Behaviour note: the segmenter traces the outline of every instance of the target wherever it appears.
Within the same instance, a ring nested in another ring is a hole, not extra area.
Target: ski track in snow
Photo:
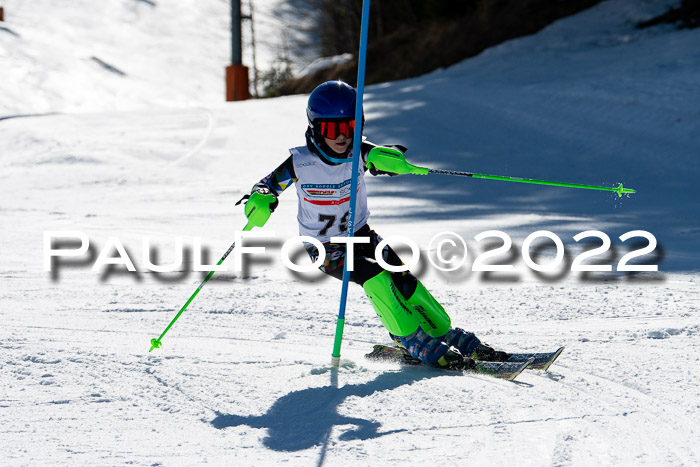
[[[174,236],[201,237],[213,263],[226,249],[245,219],[234,203],[287,155],[285,149],[301,143],[306,96],[197,108],[52,115],[3,120],[0,125],[0,441],[2,465],[83,464],[149,464],[323,465],[451,462],[496,465],[610,465],[693,465],[699,463],[700,292],[691,233],[697,228],[685,209],[697,200],[690,148],[697,147],[696,96],[689,93],[697,67],[688,64],[699,32],[635,31],[632,22],[662,11],[669,2],[610,1],[533,36],[504,44],[460,65],[421,78],[368,88],[368,132],[374,141],[407,139],[415,155],[447,169],[466,161],[476,170],[520,174],[537,159],[544,178],[578,173],[583,178],[628,176],[643,183],[638,198],[617,199],[492,185],[435,178],[368,179],[373,225],[384,237],[409,231],[424,249],[433,234],[452,229],[467,238],[492,227],[509,231],[516,243],[542,227],[562,235],[595,227],[611,234],[644,227],[665,240],[668,255],[658,275],[541,278],[516,267],[516,282],[497,275],[487,280],[470,273],[447,277],[427,268],[421,279],[449,312],[455,325],[467,328],[497,348],[516,351],[566,350],[548,373],[526,371],[515,382],[365,361],[363,355],[388,338],[360,288],[351,286],[340,369],[329,368],[340,283],[317,275],[307,281],[284,270],[278,258],[256,261],[248,272],[216,274],[163,340],[163,348],[148,353],[150,338],[157,337],[203,278],[188,269],[168,274],[149,273],[143,266],[141,237],[151,236],[159,247],[159,264],[173,260]],[[43,231],[83,230],[91,237],[90,258],[62,266],[54,276],[42,270]],[[113,234],[122,241],[140,273],[89,270],[98,253]],[[296,198],[288,193],[264,230],[291,236],[296,230]],[[605,79],[607,65],[591,69],[590,64],[619,57],[616,46],[629,58],[616,80]],[[676,74],[660,78],[639,68],[640,56],[676,67]],[[657,168],[648,145],[667,148],[667,157],[689,163],[684,170],[669,164]],[[447,117],[471,109],[461,132],[430,109],[441,105]],[[519,73],[506,70],[519,49],[534,49],[554,53],[522,58]],[[662,191],[651,188],[650,167],[671,178]],[[459,90],[447,107],[445,90]],[[669,79],[688,87],[659,86]],[[668,127],[670,115],[684,120]],[[564,163],[558,153],[573,154]]]

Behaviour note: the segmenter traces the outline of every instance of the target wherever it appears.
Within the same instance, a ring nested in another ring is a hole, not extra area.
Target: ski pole
[[[160,348],[162,344],[161,340],[198,294],[199,292],[214,274],[216,270],[212,270],[206,277],[182,307],[173,319],[158,338],[151,339],[151,347],[149,351],[150,352],[156,348]],[[235,247],[235,241],[220,259],[216,265],[217,266],[221,265],[223,262]],[[250,230],[253,228],[246,225],[243,230]]]
[[[206,277],[186,302],[158,338],[154,338],[150,340],[151,346],[149,352],[157,348],[160,348],[162,344],[161,340],[198,294],[199,292],[214,274],[216,270],[212,270]],[[250,231],[256,226],[260,227],[265,224],[265,223],[269,217],[269,211],[257,210],[249,213],[249,221],[242,230],[245,231]],[[235,247],[235,243],[234,241],[215,266],[220,266]]]
[[[363,0],[360,37],[360,44],[358,62],[357,95],[355,109],[355,122],[361,122],[363,113],[363,97],[365,77],[365,68],[370,4],[370,0]],[[350,272],[348,268],[348,261],[344,261],[344,268],[340,302],[331,362],[332,367],[339,367],[340,361],[340,352],[345,321],[345,311]],[[358,182],[359,160],[361,156],[361,144],[353,144],[352,171],[350,203],[347,227],[348,237],[354,237],[355,210]],[[354,141],[361,141],[362,125],[355,125]]]
[[[564,187],[584,189],[616,192],[620,198],[624,194],[631,194],[636,193],[636,190],[629,188],[624,188],[621,182],[617,187],[607,187],[591,185],[568,183],[521,178],[473,173],[434,169],[428,169],[428,173],[432,173],[448,175],[461,176],[491,180],[536,184],[540,185]]]
[[[617,187],[609,187],[590,185],[559,182],[504,176],[480,174],[476,173],[446,170],[434,169],[422,167],[418,167],[406,161],[402,152],[394,148],[382,147],[375,147],[369,153],[367,159],[367,167],[372,166],[379,170],[399,174],[405,174],[426,175],[430,173],[503,181],[573,188],[616,192],[620,198],[624,194],[631,194],[636,193],[636,190],[629,188],[624,188],[621,182]]]

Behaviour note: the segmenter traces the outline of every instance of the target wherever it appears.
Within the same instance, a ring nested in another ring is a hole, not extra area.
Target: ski
[[[499,362],[477,361],[474,368],[467,371],[472,371],[476,373],[483,374],[511,381],[515,380],[532,362],[532,358],[523,362]]]
[[[552,353],[510,353],[507,362],[523,362],[532,358],[533,362],[528,367],[528,369],[547,371],[550,367],[563,351],[565,347],[561,347]]]
[[[530,358],[523,361],[513,362],[498,362],[476,361],[474,367],[466,370],[433,367],[447,371],[465,371],[480,374],[484,374],[495,377],[512,381],[535,360]],[[406,351],[402,348],[378,344],[374,346],[373,351],[365,356],[368,360],[388,361],[406,365],[424,365],[419,359],[415,359]]]

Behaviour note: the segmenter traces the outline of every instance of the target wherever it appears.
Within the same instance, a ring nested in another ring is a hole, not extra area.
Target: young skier
[[[342,81],[329,81],[318,86],[310,95],[306,112],[308,121],[305,146],[290,148],[290,156],[275,170],[255,184],[250,195],[246,195],[245,215],[249,218],[256,209],[271,213],[278,205],[277,197],[294,182],[297,190],[299,234],[318,239],[325,246],[326,256],[320,269],[331,276],[342,279],[346,250],[346,245],[330,243],[330,237],[347,236],[347,222],[349,207],[355,121],[356,90]],[[362,162],[359,166],[358,189],[355,216],[355,237],[368,237],[370,243],[354,244],[354,270],[350,275],[350,280],[362,286],[381,321],[397,344],[410,352],[411,356],[429,364],[452,368],[471,368],[476,360],[505,361],[509,356],[504,352],[498,352],[483,343],[471,333],[451,326],[451,321],[444,309],[416,277],[409,272],[392,273],[383,269],[374,258],[375,248],[382,239],[368,224],[369,213],[364,178],[367,154],[375,145],[363,139],[361,146]],[[382,253],[384,261],[392,265],[404,265],[392,247],[386,246]],[[313,261],[318,258],[318,250],[311,244],[305,245]],[[396,175],[373,166],[369,170],[372,175]],[[405,147],[394,146],[405,153]]]

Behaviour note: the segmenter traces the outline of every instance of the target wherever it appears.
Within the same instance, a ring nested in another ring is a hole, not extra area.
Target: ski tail
[[[418,365],[423,363],[420,360],[413,357],[406,351],[401,348],[378,344],[373,346],[373,351],[365,355],[365,358],[372,360],[387,361],[409,365]]]

